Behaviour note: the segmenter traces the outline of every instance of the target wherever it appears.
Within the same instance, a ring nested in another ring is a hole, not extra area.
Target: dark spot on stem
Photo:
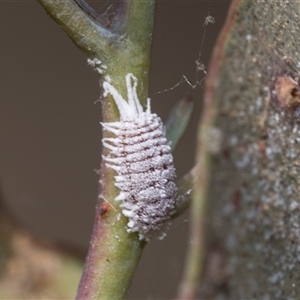
[[[103,217],[108,212],[109,208],[109,204],[107,202],[103,202],[105,203],[102,203],[99,213],[101,214],[99,215]]]

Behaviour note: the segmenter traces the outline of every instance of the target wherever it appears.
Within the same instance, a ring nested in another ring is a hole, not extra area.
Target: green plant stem
[[[108,203],[104,202],[101,205],[99,202],[96,212],[96,218],[88,255],[86,261],[84,271],[78,291],[77,299],[123,299],[125,296],[141,254],[144,244],[139,241],[136,235],[127,233],[126,228],[127,220],[116,207],[116,211]]]
[[[52,17],[67,33],[78,47],[92,58],[99,58],[107,67],[103,72],[102,80],[109,77],[112,84],[122,95],[126,99],[125,75],[132,72],[139,80],[138,91],[141,102],[145,105],[148,92],[148,83],[150,56],[150,50],[154,13],[154,0],[142,1],[119,1],[119,6],[109,29],[102,24],[87,16],[79,6],[70,0],[56,1],[38,0]],[[95,222],[90,247],[80,285],[78,290],[77,299],[123,299],[125,296],[145,243],[140,242],[136,234],[127,234],[126,229],[127,220],[123,215],[115,199],[119,192],[114,185],[114,170],[108,169],[102,161],[101,167],[100,194],[96,210]],[[186,98],[176,109],[171,123],[177,126],[168,126],[177,130],[168,130],[172,140],[174,148],[186,126],[192,110],[192,103]],[[195,168],[179,182],[179,192],[181,196],[177,196],[177,212],[174,218],[178,215],[189,205],[194,178]],[[118,120],[119,114],[113,99],[109,96],[102,103],[104,122],[112,122]],[[103,137],[109,137],[109,133],[103,132]],[[104,155],[108,154],[108,150],[104,148]]]
[[[137,234],[128,234],[126,230],[128,220],[122,213],[118,203],[114,200],[120,191],[114,186],[114,178],[115,172],[107,168],[102,161],[101,168],[101,195],[97,206],[93,233],[84,271],[78,291],[77,299],[123,299],[130,285],[132,277],[134,273],[145,243],[139,241]],[[128,36],[119,38],[118,45],[118,50],[112,55],[107,63],[109,75],[113,84],[122,94],[125,99],[127,92],[125,86],[125,75],[130,72],[140,79],[138,88],[143,87],[138,94],[142,103],[146,102],[148,91],[148,79],[150,59],[150,50],[151,40],[149,37],[152,31],[154,14],[154,1],[126,1],[126,18],[124,23],[124,27],[120,26],[121,30],[128,30]],[[103,122],[109,122],[119,120],[119,115],[115,105],[114,101],[111,97],[107,97],[103,103]],[[103,132],[104,137],[109,136],[108,132]],[[104,149],[104,155],[108,154],[107,149]]]
[[[114,19],[109,29],[87,16],[79,6],[72,1],[67,0],[57,1],[38,0],[52,17],[68,34],[77,46],[91,57],[101,60],[106,67],[100,80],[109,80],[125,99],[127,94],[125,83],[125,75],[132,72],[139,80],[139,98],[145,105],[148,92],[148,80],[149,71],[151,38],[154,16],[154,0],[140,1],[119,1],[118,16]],[[122,213],[118,203],[114,200],[119,192],[114,183],[115,172],[105,166],[103,161],[101,165],[100,193],[97,205],[93,232],[84,270],[77,294],[77,299],[123,299],[129,287],[131,280],[145,243],[141,242],[136,234],[129,234],[126,230],[128,221]],[[108,96],[102,103],[103,121],[107,122],[118,121],[119,113],[112,97]],[[110,134],[104,131],[103,136],[107,138]],[[107,149],[104,149],[104,155],[108,154]]]
[[[69,36],[80,49],[90,56],[97,56],[100,52],[102,57],[109,57],[110,54],[105,51],[111,42],[117,37],[114,33],[102,26],[86,15],[86,13],[76,4],[74,0],[36,0],[42,5],[46,11],[55,21]]]
[[[177,191],[175,198],[176,205],[175,208],[175,213],[172,217],[173,219],[177,217],[183,213],[190,205],[191,203],[194,186],[194,183],[196,179],[196,176],[197,166],[196,166],[191,170],[181,179],[177,183],[178,190]]]

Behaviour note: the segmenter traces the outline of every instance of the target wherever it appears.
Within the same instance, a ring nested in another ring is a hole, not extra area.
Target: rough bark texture
[[[206,102],[203,121],[211,124],[210,132],[218,133],[211,139],[213,147],[206,146],[204,151],[200,151],[200,155],[210,154],[210,179],[208,191],[207,234],[207,260],[202,295],[204,299],[299,299],[300,291],[300,204],[299,195],[300,145],[299,82],[300,58],[298,37],[300,21],[300,1],[261,1],[234,1],[226,24],[219,40],[212,63],[207,85]],[[212,116],[211,120],[207,121],[206,115]]]

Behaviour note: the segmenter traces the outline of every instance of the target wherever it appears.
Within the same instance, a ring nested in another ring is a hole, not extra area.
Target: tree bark
[[[206,238],[206,266],[204,279],[201,289],[201,299],[247,299],[298,299],[300,294],[299,278],[300,270],[300,262],[299,168],[300,146],[299,107],[300,103],[299,88],[299,71],[300,63],[299,43],[296,39],[300,24],[300,1],[246,1],[233,1],[228,18],[215,49],[206,85],[205,105],[199,137],[198,158],[200,162],[207,156],[206,165],[199,165],[199,174],[209,174],[207,193]],[[195,201],[199,200],[196,192]]]

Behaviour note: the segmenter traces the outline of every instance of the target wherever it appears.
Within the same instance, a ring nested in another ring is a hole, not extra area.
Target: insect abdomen
[[[128,229],[129,232],[140,232],[140,238],[147,239],[161,231],[174,212],[174,195],[176,191],[176,186],[174,182],[175,176],[175,169],[173,165],[173,160],[167,140],[164,135],[163,125],[159,117],[152,113],[146,120],[139,118],[130,122],[120,122],[118,128],[120,131],[116,137],[110,140],[111,145],[115,147],[110,153],[114,156],[105,159],[114,164],[107,164],[117,171],[116,181],[115,185],[120,189],[120,196],[117,198],[124,201],[121,205],[124,215],[129,218]],[[133,130],[140,133],[135,135],[131,134]]]

